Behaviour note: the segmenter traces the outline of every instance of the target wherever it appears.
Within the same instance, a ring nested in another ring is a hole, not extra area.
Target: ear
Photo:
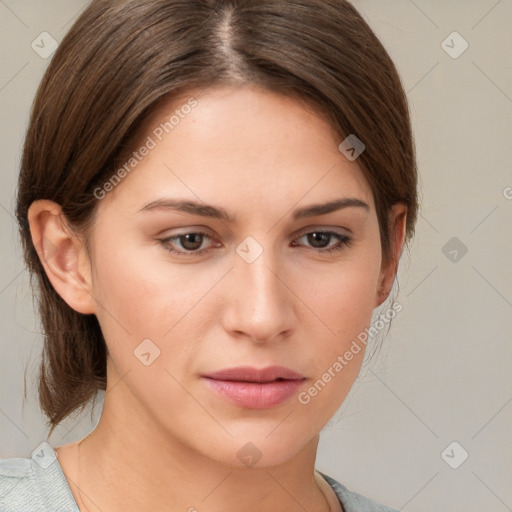
[[[92,294],[91,267],[88,255],[85,247],[69,226],[60,206],[56,203],[48,200],[37,200],[32,203],[28,211],[28,219],[32,240],[48,278],[56,291],[67,304],[76,311],[83,314],[94,314],[96,310],[96,305]]]
[[[389,219],[389,229],[391,256],[387,262],[383,260],[379,280],[379,285],[376,297],[375,307],[380,306],[387,298],[390,292],[397,273],[399,260],[402,252],[405,240],[405,234],[407,211],[407,207],[402,203],[398,203],[392,206]]]

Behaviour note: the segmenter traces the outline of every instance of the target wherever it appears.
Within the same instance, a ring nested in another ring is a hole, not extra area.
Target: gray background
[[[380,352],[364,368],[350,395],[322,434],[317,466],[352,489],[404,511],[512,511],[512,378],[511,374],[512,288],[511,254],[512,186],[512,0],[444,0],[355,0],[356,5],[384,43],[399,68],[411,106],[418,153],[422,207],[415,240],[400,264],[398,299],[404,309],[396,318]],[[34,378],[42,342],[34,313],[28,275],[23,266],[13,213],[15,190],[21,146],[32,99],[48,61],[31,48],[32,41],[40,42],[44,30],[59,42],[87,1],[79,0],[0,0],[0,45],[2,52],[0,75],[1,139],[0,233],[2,244],[0,275],[0,309],[2,317],[0,372],[0,457],[27,456],[47,436],[44,420],[38,408]],[[101,406],[96,410],[64,423],[49,440],[55,445],[64,444],[85,436],[97,420]],[[28,384],[28,399],[22,400],[25,370]],[[456,30],[469,45],[461,55],[464,40],[449,35]],[[461,465],[464,450],[470,455]],[[454,440],[459,444],[444,451]]]

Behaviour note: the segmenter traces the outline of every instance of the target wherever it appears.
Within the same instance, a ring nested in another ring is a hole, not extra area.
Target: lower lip
[[[265,409],[274,407],[282,403],[295,394],[302,385],[305,380],[291,380],[275,381],[268,383],[259,383],[232,381],[227,381],[205,378],[208,384],[212,389],[238,406],[253,409]]]

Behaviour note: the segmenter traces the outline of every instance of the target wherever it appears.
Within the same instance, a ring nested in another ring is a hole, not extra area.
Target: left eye
[[[306,237],[309,243],[311,243],[313,249],[318,249],[318,252],[325,253],[343,249],[345,245],[348,246],[352,243],[352,238],[343,234],[331,231],[313,231],[305,234],[298,238],[298,240]],[[337,244],[329,246],[328,241],[332,240],[332,237],[339,241]]]

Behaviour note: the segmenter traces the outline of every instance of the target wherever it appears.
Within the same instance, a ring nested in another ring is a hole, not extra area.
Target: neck
[[[297,453],[283,464],[265,467],[239,467],[222,463],[194,450],[158,427],[155,422],[140,410],[132,398],[128,404],[121,394],[122,382],[116,392],[107,392],[100,422],[94,431],[75,446],[74,456],[70,447],[60,461],[76,500],[83,512],[132,512],[144,510],[166,510],[194,512],[227,512],[243,510],[249,512],[268,512],[277,510],[323,512],[336,509],[332,496],[326,498],[325,484],[314,471],[319,435],[315,436]]]

